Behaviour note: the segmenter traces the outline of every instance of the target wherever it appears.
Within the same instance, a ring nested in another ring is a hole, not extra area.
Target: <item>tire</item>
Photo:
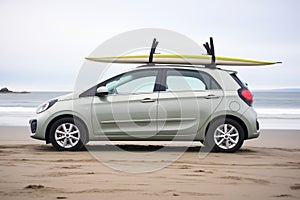
[[[204,142],[207,147],[214,151],[219,152],[224,152],[231,153],[235,152],[240,149],[243,144],[245,138],[245,134],[243,129],[239,123],[232,119],[226,118],[228,119],[219,119],[215,121],[210,125]]]
[[[69,117],[65,118],[62,118],[53,123],[50,130],[50,141],[55,149],[59,151],[78,151],[83,149],[85,144],[87,141],[87,132],[85,127],[82,122],[73,118]]]

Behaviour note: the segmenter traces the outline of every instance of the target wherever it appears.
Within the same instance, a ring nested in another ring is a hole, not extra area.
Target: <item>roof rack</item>
[[[205,65],[205,67],[212,68],[216,69],[215,59],[216,61],[215,54],[213,39],[214,38],[210,37],[210,44],[207,42],[203,44],[206,50],[208,55],[211,55],[211,63],[207,65]],[[153,56],[155,53],[156,47],[157,47],[159,42],[154,37],[152,44],[150,52],[149,57],[148,65],[154,65],[153,60]]]
[[[156,48],[159,42],[155,39],[157,38],[154,38],[152,44],[149,56],[149,60],[148,64],[154,65],[153,60],[153,56],[155,53]]]
[[[212,68],[216,68],[215,59],[216,61],[214,47],[213,39],[214,38],[210,37],[210,46],[208,42],[207,42],[204,44],[202,45],[204,46],[206,50],[208,55],[211,55],[211,63],[209,65],[205,65],[205,67]]]

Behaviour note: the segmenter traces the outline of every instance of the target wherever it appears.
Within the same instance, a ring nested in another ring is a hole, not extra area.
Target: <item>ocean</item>
[[[36,109],[39,105],[47,100],[51,99],[55,97],[67,94],[68,92],[32,92],[30,93],[17,93],[11,94],[13,93],[0,94],[0,126],[29,126],[29,120],[32,119],[35,114]]]
[[[254,97],[254,108],[257,112],[260,123],[262,129],[285,129],[300,130],[300,90],[267,90],[263,91],[253,91]],[[31,92],[33,93],[21,94],[0,94],[0,126],[28,126],[28,121],[34,116],[37,106],[49,99],[69,93],[67,92]]]

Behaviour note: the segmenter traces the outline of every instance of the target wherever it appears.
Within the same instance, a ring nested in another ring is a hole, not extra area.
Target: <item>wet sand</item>
[[[109,167],[106,163],[117,163],[121,165],[136,166],[137,162],[141,166],[150,166],[156,164],[151,160],[132,160],[119,156],[122,152],[117,150],[113,151],[105,150],[98,152],[105,156],[99,162],[89,151],[71,152],[56,152],[51,145],[47,145],[42,141],[33,140],[28,137],[29,132],[28,128],[20,127],[0,127],[0,170],[1,174],[0,183],[0,199],[128,199],[266,199],[300,199],[300,131],[262,131],[261,138],[251,141],[247,141],[240,151],[233,154],[211,153],[200,159],[198,153],[202,147],[196,143],[191,147],[178,159],[160,170],[146,173],[134,174],[115,170]],[[142,153],[149,154],[158,148],[157,144],[145,143],[141,145],[130,143],[122,143],[122,149],[137,155]],[[159,152],[159,157],[163,154],[172,155],[181,151],[184,145],[179,143],[165,152]],[[102,143],[103,148],[110,145]],[[162,159],[159,163],[167,161]],[[93,149],[91,144],[89,149]]]

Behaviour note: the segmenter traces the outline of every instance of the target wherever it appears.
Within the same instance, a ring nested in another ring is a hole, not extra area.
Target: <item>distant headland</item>
[[[22,92],[16,91],[12,91],[5,87],[1,89],[0,90],[0,94],[5,94],[9,93],[14,94],[26,94],[31,92],[25,91],[20,91]]]

